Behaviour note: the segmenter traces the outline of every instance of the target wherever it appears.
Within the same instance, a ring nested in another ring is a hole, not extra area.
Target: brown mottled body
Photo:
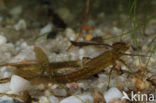
[[[14,74],[18,75],[24,78],[29,80],[30,79],[34,79],[32,78],[40,76],[43,71],[45,65],[44,65],[41,63],[36,61],[35,63],[35,61],[30,63],[28,62],[27,64],[26,62],[22,63],[13,63],[1,65],[0,66],[12,66],[17,68],[13,71],[14,73]],[[57,62],[49,63],[48,65],[50,69],[55,70],[68,67],[75,67],[73,68],[81,66],[78,64],[78,61],[65,61],[63,62]]]
[[[52,75],[53,80],[58,83],[64,83],[73,82],[83,79],[87,78],[105,69],[111,65],[114,65],[116,60],[119,60],[120,58],[127,49],[129,49],[129,46],[127,44],[120,42],[118,43],[114,43],[112,47],[113,47],[113,49],[109,51],[105,52],[97,57],[96,57],[92,59],[87,63],[85,65],[83,69],[82,67],[82,69],[75,72],[70,73],[68,74]]]
[[[77,81],[82,79],[87,78],[103,70],[107,67],[113,64],[114,64],[114,63],[116,59],[113,59],[117,57],[113,57],[113,52],[111,51],[107,51],[109,52],[106,52],[99,56],[93,59],[89,62],[86,64],[85,64],[84,68],[78,71],[74,72],[64,75],[60,74],[61,75],[54,75],[52,76],[57,83],[64,83]],[[108,57],[105,57],[106,56]]]
[[[36,62],[25,62],[9,64],[0,65],[1,66],[12,66],[16,67],[15,71],[14,72],[15,74],[20,76],[24,78],[29,80],[33,80],[36,78],[45,77],[53,82],[61,83],[65,83],[72,82],[87,78],[105,69],[111,65],[114,65],[116,60],[119,60],[125,51],[129,49],[129,46],[125,43],[121,42],[117,42],[112,45],[112,49],[106,52],[105,52],[99,56],[92,59],[84,65],[84,67],[73,72],[67,73],[69,74],[59,73],[55,72],[55,68],[56,69],[67,67],[78,67],[80,68],[77,61],[58,62],[53,63],[49,63],[48,58],[42,49],[38,47],[34,47],[36,48],[34,49],[37,60]],[[44,75],[45,72],[48,75]]]
[[[50,82],[63,83],[67,83],[76,81],[87,78],[105,69],[111,65],[114,65],[116,60],[120,60],[120,58],[129,47],[126,43],[118,42],[119,43],[115,43],[112,45],[112,49],[106,52],[105,52],[99,56],[92,59],[85,64],[84,67],[79,70],[79,68],[77,71],[68,73],[69,74],[64,74],[55,72],[56,69],[67,67],[79,67],[77,61],[58,62],[54,63],[49,63],[48,58],[42,49],[38,47],[34,47],[36,48],[34,49],[37,60],[36,62],[27,62],[15,63],[0,65],[1,66],[11,66],[16,67],[15,71],[14,72],[15,74],[20,76],[31,81],[32,85],[38,84],[46,82]],[[4,94],[0,94],[0,96],[7,96],[20,98],[20,96],[16,95],[11,95],[3,93]],[[0,83],[5,83],[10,81],[10,78],[0,79]],[[31,97],[28,95],[29,96],[24,96],[24,99],[22,100],[26,101],[31,102],[29,101]],[[44,75],[45,74],[47,75]]]

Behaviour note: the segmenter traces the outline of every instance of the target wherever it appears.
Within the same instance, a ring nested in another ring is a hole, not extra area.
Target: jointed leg
[[[130,54],[122,53],[122,55],[133,56],[138,56],[147,57],[149,56],[137,54]]]
[[[110,88],[110,84],[111,74],[113,70],[115,67],[115,66],[114,64],[109,73],[108,84],[107,89],[109,89]]]
[[[22,100],[23,100],[23,97],[15,94],[12,94],[0,93],[0,96],[6,96],[14,98],[18,98]]]
[[[10,81],[12,79],[10,78],[3,78],[5,79],[0,79],[0,84],[6,83]]]
[[[132,71],[131,67],[129,67],[122,59],[118,59],[118,61],[125,65],[130,71],[131,73]]]
[[[125,65],[130,71],[122,70],[123,72],[134,75],[135,74],[137,73],[135,72],[133,72],[130,66],[127,65],[122,59],[118,59],[118,61]]]

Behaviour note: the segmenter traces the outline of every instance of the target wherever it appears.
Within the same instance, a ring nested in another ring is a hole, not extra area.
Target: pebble
[[[54,95],[59,96],[66,96],[67,94],[67,93],[65,89],[53,89],[52,91]]]
[[[120,29],[116,27],[111,28],[114,30],[112,30],[113,34],[117,34],[118,35],[122,33],[121,29]]]
[[[30,88],[30,82],[27,80],[26,80],[23,78],[19,76],[15,75],[14,74],[11,78],[10,85],[10,89],[13,91],[11,92],[18,93],[22,91],[27,90]]]
[[[54,96],[50,96],[49,99],[50,103],[59,103],[59,99],[58,98]]]
[[[1,35],[0,36],[0,46],[4,44],[6,44],[7,40],[5,36]]]
[[[56,84],[55,84],[51,86],[51,89],[55,89],[59,86]]]
[[[81,59],[85,56],[85,52],[84,49],[80,49],[79,52],[79,58]]]
[[[14,25],[15,30],[19,31],[20,30],[26,30],[27,26],[26,22],[24,22],[26,21],[22,19],[20,20],[19,20],[17,24]]]
[[[67,28],[65,31],[65,33],[68,39],[73,40],[75,40],[76,36],[74,31],[70,28]]]
[[[2,97],[0,101],[0,103],[25,103],[19,100],[14,98]]]
[[[108,102],[115,98],[121,98],[123,96],[119,89],[118,89],[114,87],[112,88],[110,88],[105,94],[104,92],[104,96],[106,103],[110,103]]]
[[[76,96],[71,96],[66,98],[59,102],[60,103],[84,103],[80,100],[82,100],[87,103],[93,103],[93,99],[91,95],[87,94],[83,95],[78,95],[78,97]]]
[[[10,83],[6,83],[4,84],[0,84],[0,93],[5,93],[11,89],[9,87]]]
[[[17,6],[11,9],[10,10],[10,14],[14,16],[15,17],[16,17],[21,14],[22,10],[22,7],[21,6]]]
[[[43,96],[39,98],[39,103],[50,103],[50,102],[47,97]]]
[[[47,24],[47,25],[43,27],[40,31],[40,34],[48,33],[48,32],[52,31],[52,24]]]

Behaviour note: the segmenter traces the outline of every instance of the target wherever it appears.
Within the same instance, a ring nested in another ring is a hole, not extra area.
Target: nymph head
[[[118,52],[123,52],[127,51],[130,47],[127,43],[121,42],[115,42],[117,43],[113,43],[112,47],[114,47],[112,48]]]

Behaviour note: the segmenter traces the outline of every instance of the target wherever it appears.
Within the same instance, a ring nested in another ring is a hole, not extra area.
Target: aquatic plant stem
[[[83,27],[85,26],[87,19],[89,10],[90,0],[86,0],[86,9],[84,15],[83,22],[81,26],[79,34],[76,38],[75,41],[78,41],[81,36],[83,31]],[[67,49],[68,50],[72,47],[72,43]]]

